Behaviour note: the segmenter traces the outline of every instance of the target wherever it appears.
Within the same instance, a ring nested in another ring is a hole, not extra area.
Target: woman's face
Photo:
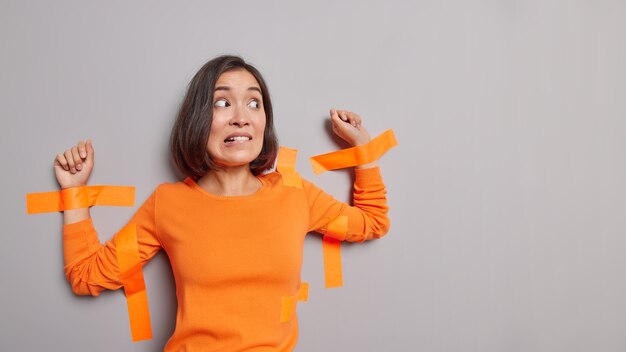
[[[257,158],[262,149],[266,119],[260,87],[254,76],[244,69],[237,69],[225,72],[220,75],[215,86],[213,102],[213,119],[210,131],[207,148],[210,157],[218,165],[227,167],[247,165]]]

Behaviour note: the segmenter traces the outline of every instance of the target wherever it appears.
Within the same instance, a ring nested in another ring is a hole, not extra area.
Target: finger
[[[76,170],[81,170],[82,168],[82,159],[79,154],[78,148],[77,146],[73,146],[71,150],[73,158],[74,158],[74,162]]]
[[[93,165],[94,158],[94,154],[95,154],[92,141],[89,138],[86,143],[86,149],[87,155],[84,161],[90,165]]]
[[[345,111],[342,111],[341,110],[340,115],[343,121],[350,123],[351,123],[349,114]]]
[[[85,159],[87,155],[86,150],[86,145],[84,141],[80,141],[77,146],[80,158],[84,160]]]
[[[354,119],[356,123],[357,127],[360,127],[362,122],[362,118],[359,115],[355,113],[353,113],[354,115]]]
[[[68,171],[69,169],[68,163],[65,157],[62,153],[61,153],[57,155],[55,159],[55,164],[60,165],[64,170]]]
[[[333,130],[337,135],[341,136],[345,136],[347,134],[345,133],[350,133],[350,124],[341,120],[341,119],[338,114],[338,117],[333,122]]]
[[[338,124],[342,122],[341,117],[340,119],[339,115],[335,109],[331,109],[330,114],[331,120],[333,124],[334,125]]]
[[[73,174],[76,173],[76,170],[74,162],[74,158],[73,158],[71,150],[66,150],[64,154],[64,156],[66,160],[69,167],[69,171]]]
[[[354,127],[358,127],[358,126],[360,122],[360,118],[356,113],[352,112],[348,112],[350,118],[350,122]]]
[[[344,116],[346,117],[344,121],[345,121],[354,127],[356,127],[357,124],[354,118],[354,116],[355,114],[349,111],[343,111]]]
[[[340,111],[335,110],[341,121],[347,122],[347,118],[345,112],[345,111],[342,110],[338,110]]]
[[[346,111],[342,111],[339,113],[343,121],[348,124],[351,124],[350,117],[347,113]]]
[[[347,121],[350,125],[354,126],[354,123],[352,113],[348,111],[344,111],[343,113],[346,117],[346,123]]]

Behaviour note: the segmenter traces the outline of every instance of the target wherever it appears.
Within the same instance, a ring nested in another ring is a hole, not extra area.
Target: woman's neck
[[[254,194],[262,185],[259,179],[254,176],[247,165],[239,167],[227,167],[222,169],[210,171],[198,180],[197,184],[210,194],[222,196],[242,196]]]

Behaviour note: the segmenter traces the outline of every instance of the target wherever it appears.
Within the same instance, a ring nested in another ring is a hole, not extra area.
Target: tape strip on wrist
[[[314,156],[309,159],[316,175],[326,171],[367,164],[377,160],[390,149],[397,145],[397,141],[393,132],[393,130],[389,129],[366,144],[337,151],[320,155]]]
[[[33,214],[49,212],[56,212],[82,208],[86,208],[97,205],[100,206],[134,206],[135,196],[135,187],[131,186],[121,186],[100,185],[96,186],[86,186],[69,188],[59,191],[50,192],[28,193],[26,199],[27,214]]]

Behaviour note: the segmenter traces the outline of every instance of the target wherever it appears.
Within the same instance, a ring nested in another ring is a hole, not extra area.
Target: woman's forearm
[[[90,219],[90,213],[89,208],[78,208],[80,209],[67,210],[63,212],[63,215],[64,225],[66,225],[78,222],[85,220]]]

